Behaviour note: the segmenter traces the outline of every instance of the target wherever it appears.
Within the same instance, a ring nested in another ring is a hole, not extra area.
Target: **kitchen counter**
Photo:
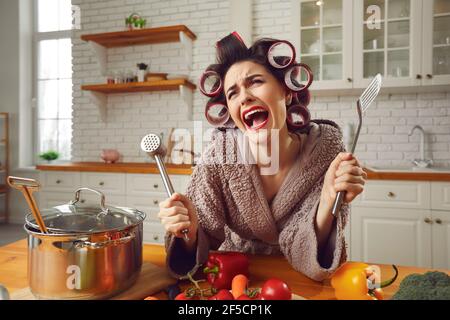
[[[433,181],[450,182],[450,169],[447,171],[419,171],[395,169],[384,169],[374,170],[370,168],[364,168],[364,170],[368,175],[368,180],[395,180],[418,181]]]
[[[277,277],[286,281],[291,288],[293,292],[308,299],[314,299],[321,300],[334,299],[334,292],[328,280],[322,283],[313,281],[293,269],[284,257],[278,256],[249,255],[250,259],[250,270],[251,280],[250,287],[260,287],[264,281],[272,277]],[[0,247],[0,283],[6,286],[10,293],[28,286],[27,277],[27,243],[25,239]],[[143,259],[159,266],[164,267],[166,254],[163,246],[146,244],[143,250]],[[395,283],[389,287],[384,289],[386,299],[390,298],[398,289],[401,280],[411,273],[423,273],[430,270],[420,268],[399,266],[399,276]],[[381,269],[382,281],[392,277],[394,272],[392,266],[379,264]],[[167,299],[167,295],[163,292],[154,295],[160,299]],[[182,288],[186,288],[190,284],[187,281],[183,283]],[[440,270],[449,274],[450,270]]]
[[[158,174],[159,172],[156,163],[119,163],[107,164],[103,162],[69,162],[71,163],[41,164],[36,166],[36,169],[46,171],[61,171],[84,172],[96,172],[119,173],[147,173]],[[184,164],[180,165],[172,164],[166,164],[166,167],[168,174],[190,175],[192,171],[192,166]]]
[[[52,164],[41,164],[36,166],[36,169],[46,171],[62,171],[85,172],[125,173],[145,173],[160,174],[155,163],[120,163],[108,164],[101,162],[70,162],[72,163]],[[368,180],[396,180],[419,181],[445,181],[450,182],[450,170],[441,172],[437,171],[429,172],[420,172],[390,169],[382,170],[374,170],[370,168],[364,168],[368,175]],[[184,164],[182,165],[170,164],[166,164],[166,168],[169,174],[182,175],[190,175],[192,172],[192,166]]]

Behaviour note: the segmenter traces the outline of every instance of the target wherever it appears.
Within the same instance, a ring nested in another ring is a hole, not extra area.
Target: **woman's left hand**
[[[321,202],[326,203],[328,207],[332,207],[337,195],[337,192],[342,191],[346,191],[344,202],[349,203],[352,201],[363,191],[365,182],[367,178],[367,173],[363,171],[356,157],[350,153],[340,152],[333,161],[326,173],[323,187],[321,195]]]

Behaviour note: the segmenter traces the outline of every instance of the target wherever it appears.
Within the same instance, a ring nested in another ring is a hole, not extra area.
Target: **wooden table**
[[[277,277],[287,282],[291,288],[293,292],[308,299],[315,299],[320,300],[335,299],[333,290],[328,279],[323,282],[316,282],[297,272],[292,268],[284,257],[280,256],[270,256],[250,255],[250,287],[260,287],[264,281],[271,277]],[[27,243],[25,239],[0,247],[0,283],[6,286],[10,293],[28,286],[27,273]],[[148,245],[144,245],[143,254],[144,260],[151,262],[159,266],[164,267],[166,254],[163,246],[159,245]],[[386,299],[389,299],[398,289],[401,280],[411,273],[423,273],[430,270],[421,268],[399,266],[399,276],[396,282],[392,285],[384,290]],[[388,265],[378,264],[381,269],[382,281],[392,277],[394,273],[392,266]],[[163,291],[155,296],[161,299],[167,299],[167,296]],[[185,281],[181,288],[186,288],[190,283]],[[450,274],[450,270],[439,270],[447,273]]]

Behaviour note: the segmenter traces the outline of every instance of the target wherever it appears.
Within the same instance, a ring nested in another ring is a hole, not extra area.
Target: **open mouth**
[[[248,109],[243,112],[242,117],[243,121],[247,128],[248,129],[252,130],[256,130],[261,128],[268,122],[269,116],[269,112],[265,109],[264,108],[259,106],[255,106]]]

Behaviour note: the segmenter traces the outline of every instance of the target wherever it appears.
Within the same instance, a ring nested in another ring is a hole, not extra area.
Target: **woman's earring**
[[[291,106],[288,107],[287,112],[287,123],[289,128],[295,130],[301,129],[306,127],[308,126],[311,119],[311,116],[309,111],[305,106],[298,104]]]

